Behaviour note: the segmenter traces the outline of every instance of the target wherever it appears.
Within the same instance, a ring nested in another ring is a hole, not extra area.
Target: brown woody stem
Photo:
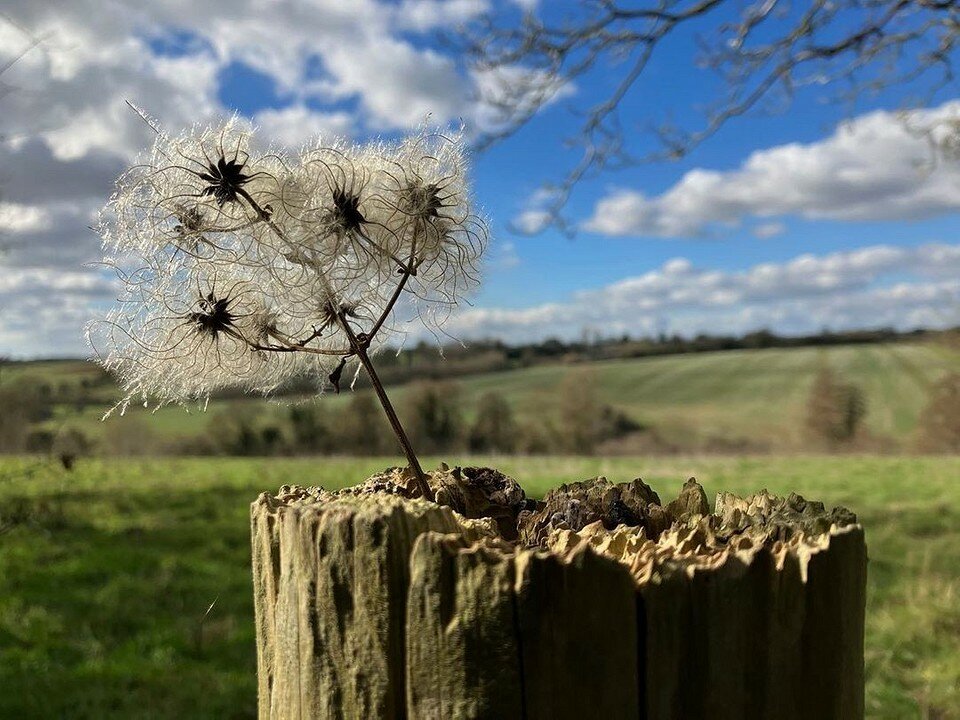
[[[415,452],[367,352],[370,338],[366,335],[357,336],[350,327],[346,318],[341,312],[339,319],[353,347],[354,352],[366,371],[393,430],[406,455],[410,469],[414,472],[416,483],[423,497],[429,500],[433,499],[426,476],[419,462]]]
[[[402,263],[391,254],[390,257],[396,261],[400,267],[402,277],[386,307],[369,333],[358,334],[353,331],[344,312],[340,311],[337,317],[349,340],[353,354],[357,356],[369,376],[389,422],[406,455],[410,469],[414,472],[417,485],[423,497],[429,500],[433,499],[426,476],[374,367],[367,351],[373,337],[380,329],[399,298],[410,276],[416,270]],[[266,223],[279,238],[286,240],[285,236],[281,229],[271,219],[270,213],[264,210],[244,189],[240,188],[236,191],[246,200],[262,221]],[[301,343],[287,344],[280,348],[251,344],[255,349],[293,352],[297,351],[324,354],[333,354],[328,351],[306,348],[306,342],[320,335],[316,329],[311,337]],[[361,233],[361,237],[370,242],[369,238]],[[350,353],[336,353],[345,356]],[[414,258],[411,251],[411,264]]]

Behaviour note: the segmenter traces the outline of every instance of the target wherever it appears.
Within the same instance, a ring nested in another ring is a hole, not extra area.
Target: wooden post
[[[700,486],[689,480],[677,500],[665,504],[641,481],[616,485],[602,479],[558,487],[537,504],[525,500],[517,484],[492,470],[444,470],[429,474],[432,490],[453,508],[410,498],[409,480],[398,471],[377,476],[363,486],[338,493],[284,487],[276,497],[264,493],[252,506],[260,719],[313,718],[670,718],[854,719],[863,717],[863,636],[866,560],[863,532],[852,514],[793,496],[783,499],[764,493],[742,499],[721,492],[711,514]]]

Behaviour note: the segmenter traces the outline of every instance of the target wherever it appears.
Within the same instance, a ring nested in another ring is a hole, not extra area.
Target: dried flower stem
[[[371,338],[365,334],[358,335],[354,333],[345,315],[340,312],[339,320],[353,347],[354,353],[368,374],[375,391],[394,432],[406,455],[410,468],[414,473],[419,490],[425,499],[433,499],[425,474],[419,462],[415,452],[367,352]],[[405,272],[404,278],[408,277]]]
[[[342,353],[346,358],[351,354],[357,357],[370,378],[382,407],[405,454],[422,496],[426,499],[433,499],[425,474],[408,437],[369,356],[368,349],[376,334],[381,328],[392,311],[408,280],[415,270],[410,270],[413,260],[413,255],[407,265],[391,256],[398,264],[401,277],[393,294],[373,326],[369,333],[355,333],[346,315],[342,310],[337,312],[337,319],[344,331],[351,345],[352,353]],[[270,220],[269,214],[251,197],[241,190],[244,198],[255,212],[264,220],[279,238],[286,240],[283,231]],[[304,347],[309,339],[293,345],[285,345],[281,350],[308,351],[312,350]],[[280,349],[260,346],[255,349],[268,350]],[[319,332],[315,331],[313,335],[318,336]]]

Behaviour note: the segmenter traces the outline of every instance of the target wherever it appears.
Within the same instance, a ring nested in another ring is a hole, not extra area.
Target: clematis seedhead
[[[126,394],[122,406],[134,400],[160,404],[201,399],[228,387],[269,394],[304,376],[314,376],[320,386],[338,385],[345,366],[421,327],[440,337],[443,323],[479,283],[479,264],[487,238],[486,224],[475,209],[468,191],[466,152],[461,137],[423,131],[398,143],[351,144],[343,140],[316,140],[295,153],[268,145],[236,117],[216,126],[196,127],[177,137],[159,133],[153,147],[118,180],[117,189],[100,219],[105,265],[116,271],[121,291],[116,308],[88,326],[88,335],[103,365],[118,375]]]

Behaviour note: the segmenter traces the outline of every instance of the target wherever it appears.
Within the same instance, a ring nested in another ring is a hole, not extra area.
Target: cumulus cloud
[[[509,226],[513,231],[521,234],[532,235],[538,234],[548,227],[556,218],[554,210],[550,210],[560,198],[555,190],[549,187],[540,187],[521,202],[522,210],[510,221]]]
[[[46,209],[41,207],[5,202],[0,202],[0,226],[8,233],[18,234],[48,229],[51,224],[50,212]]]
[[[354,132],[354,120],[349,113],[343,112],[320,113],[309,109],[301,104],[281,109],[267,109],[254,114],[253,123],[260,128],[265,136],[291,148],[297,147],[314,137],[327,137],[331,136],[350,137]]]
[[[930,143],[917,129],[935,127],[960,115],[960,102],[949,102],[939,107],[904,115],[883,111],[872,112],[840,125],[830,137],[809,144],[792,143],[754,152],[735,170],[722,172],[704,169],[689,170],[677,183],[660,195],[650,196],[632,189],[617,189],[597,202],[592,215],[584,226],[587,230],[610,236],[692,237],[709,234],[719,226],[736,226],[747,218],[772,218],[786,216],[847,221],[903,220],[925,218],[960,209],[960,164],[953,162],[934,164]]]
[[[261,108],[251,120],[283,143],[296,146],[314,134],[360,135],[368,132],[411,129],[429,118],[438,125],[464,117],[479,118],[484,114],[469,85],[480,80],[464,76],[451,58],[416,40],[418,33],[463,22],[488,9],[486,0],[406,0],[400,4],[378,0],[319,0],[309,3],[274,3],[266,7],[256,0],[237,0],[227,14],[215,5],[176,0],[148,3],[124,0],[105,5],[97,0],[82,0],[54,6],[29,0],[9,0],[0,19],[0,63],[18,56],[37,36],[44,39],[3,75],[13,91],[3,96],[4,110],[0,128],[0,193],[5,201],[33,205],[107,197],[118,171],[152,140],[153,129],[127,103],[134,103],[170,133],[229,111],[220,101],[220,73],[235,62],[262,73],[276,86],[278,106]],[[0,221],[0,233],[12,231],[13,216],[8,214]]]
[[[41,138],[32,138],[18,143],[0,143],[0,197],[7,201],[25,204],[43,204],[70,201],[95,200],[102,202],[108,194],[113,181],[124,167],[125,159],[116,154],[100,150],[88,152],[82,159],[66,161],[57,159],[48,145]]]
[[[496,244],[492,265],[495,269],[504,271],[513,269],[519,266],[522,262],[520,256],[514,243],[508,241]]]
[[[511,224],[519,232],[525,234],[537,234],[547,227],[553,217],[551,213],[547,211],[535,209],[529,209],[523,211],[515,217]]]
[[[157,2],[80,0],[54,4],[23,0],[6,0],[0,23],[0,65],[17,56],[37,38],[43,40],[5,72],[0,90],[3,108],[0,126],[0,272],[27,272],[32,282],[9,287],[0,300],[0,352],[61,351],[52,338],[71,323],[73,338],[92,299],[54,282],[54,278],[97,275],[87,264],[98,257],[98,238],[87,227],[110,195],[116,175],[153,139],[152,122],[171,133],[231,112],[221,101],[223,72],[238,64],[262,74],[276,91],[249,120],[282,144],[297,146],[315,134],[357,136],[374,131],[394,132],[419,126],[429,116],[437,124],[481,115],[480,106],[472,102],[471,77],[422,37],[423,33],[465,22],[489,8],[487,0],[350,0],[314,0],[308,3],[265,3],[255,0],[236,0],[225,13],[221,5],[190,0],[161,0]],[[17,327],[31,318],[33,335],[26,337]],[[42,323],[50,335],[40,344],[35,339]],[[45,280],[44,305],[34,297]],[[45,306],[64,308],[54,316],[41,311]],[[128,103],[141,108],[151,119],[147,123]]]
[[[409,43],[382,36],[371,48],[362,62],[358,62],[357,48],[349,44],[328,48],[324,58],[327,66],[338,78],[340,91],[350,95],[358,95],[374,127],[388,129],[415,127],[431,115],[439,122],[445,122],[462,112],[467,95],[453,62],[447,57],[431,50],[415,50]]]
[[[475,99],[471,107],[471,115],[476,126],[488,132],[494,132],[509,126],[512,120],[551,106],[576,93],[578,89],[575,83],[540,70],[514,64],[493,68],[473,68],[470,75],[474,87]]]
[[[781,235],[786,231],[786,225],[781,222],[768,222],[756,226],[751,231],[754,236],[760,239],[767,239]]]
[[[105,5],[95,0],[79,0],[56,8],[26,0],[12,0],[4,11],[21,26],[47,38],[39,50],[30,53],[14,67],[15,84],[31,92],[14,93],[14,117],[34,124],[40,116],[48,127],[38,129],[61,159],[79,157],[93,147],[142,146],[142,137],[127,137],[139,127],[122,100],[129,99],[175,128],[219,111],[217,73],[231,62],[240,62],[268,76],[280,91],[302,101],[316,92],[320,102],[354,97],[366,112],[356,118],[380,128],[401,129],[417,125],[431,112],[440,123],[460,114],[468,91],[450,59],[397,34],[404,18],[421,31],[467,19],[484,8],[483,4],[466,0],[443,3],[416,0],[399,5],[371,0],[322,0],[310,3],[275,3],[266,8],[254,0],[237,0],[226,14],[218,6],[175,0],[145,4],[128,0]],[[175,31],[184,37],[175,52],[155,46]],[[27,43],[23,36],[8,46],[11,55]],[[320,65],[325,82],[316,83],[310,72]],[[45,111],[38,114],[35,100],[41,95],[46,102]]]
[[[46,226],[29,229],[13,234],[6,228],[0,231],[0,242],[5,252],[0,259],[0,267],[38,269],[49,271],[81,270],[99,257],[100,237],[89,227],[96,222],[101,200],[72,203],[73,202],[52,203],[45,206],[43,212],[47,220]]]
[[[41,268],[23,269],[6,268],[0,265],[0,306],[3,310],[0,325],[0,351],[20,357],[87,354],[82,336],[82,328],[90,316],[91,305],[104,302],[115,296],[116,292],[110,279],[96,272],[50,270]]]
[[[436,28],[461,25],[490,10],[490,3],[485,0],[403,0],[396,12],[397,21],[399,26],[416,30],[422,32]]]
[[[466,338],[498,337],[516,341],[550,337],[577,337],[585,327],[609,335],[627,333],[638,335],[659,333],[666,318],[673,333],[740,333],[767,327],[791,333],[815,332],[825,327],[836,329],[883,326],[907,327],[951,325],[960,321],[960,245],[930,244],[913,248],[879,245],[818,256],[805,254],[783,263],[762,263],[736,272],[697,267],[686,258],[672,259],[655,270],[596,289],[577,293],[569,301],[519,309],[483,307],[471,309],[454,318],[449,329],[454,335]]]

